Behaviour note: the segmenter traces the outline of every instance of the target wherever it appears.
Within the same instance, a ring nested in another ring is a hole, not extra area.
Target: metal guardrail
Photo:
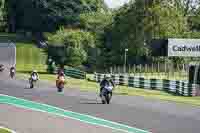
[[[80,79],[86,79],[86,73],[82,71],[75,69],[65,69],[64,71],[66,76],[67,76]]]
[[[112,75],[112,79],[114,80],[115,84],[120,85],[124,85],[135,88],[139,88],[156,90],[160,90],[165,91],[169,93],[171,93],[175,95],[184,96],[196,96],[196,85],[194,84],[189,84],[189,83],[185,81],[173,80],[168,80],[162,79],[164,80],[158,79],[146,79],[143,77],[137,77],[126,75]],[[96,82],[100,82],[106,75],[107,74],[101,74],[95,73],[94,75],[94,79]]]
[[[65,75],[73,78],[82,79],[86,79],[86,72],[78,70],[79,69],[69,68],[65,68],[64,71]],[[57,73],[58,72],[58,68],[56,66],[54,73]]]

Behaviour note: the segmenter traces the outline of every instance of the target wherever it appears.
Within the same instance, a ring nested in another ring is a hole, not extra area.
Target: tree
[[[144,21],[145,15],[145,7],[146,1],[137,0],[133,2],[131,2],[118,10],[115,14],[114,21],[112,24],[112,28],[111,28],[107,31],[107,35],[110,37],[106,39],[108,40],[109,44],[108,46],[110,50],[111,60],[116,64],[122,65],[124,61],[124,51],[126,48],[130,49],[128,53],[129,57],[141,56],[145,56],[147,54],[147,50],[144,41],[145,43],[146,36],[148,32],[144,31],[145,30],[144,25],[145,25]]]
[[[89,70],[95,69],[98,67],[106,66],[103,64],[106,64],[106,61],[104,61],[104,57],[107,53],[107,51],[104,51],[104,47],[105,49],[107,35],[105,33],[106,28],[110,27],[110,25],[112,22],[113,16],[111,11],[107,11],[90,12],[86,13],[80,15],[80,27],[85,30],[93,33],[94,35],[95,33],[95,41],[96,47],[90,50],[87,62],[84,64],[86,65],[91,69]]]
[[[168,4],[168,5],[163,6],[162,4],[156,4],[151,8],[149,10],[151,16],[147,16],[147,21],[151,22],[146,26],[150,26],[154,33],[154,37],[159,38],[163,38],[182,37],[183,33],[188,31],[189,30],[188,28],[187,17],[184,16],[184,12],[183,12],[177,8]]]
[[[47,51],[49,56],[51,56],[57,64],[63,65],[67,65],[75,67],[79,66],[85,62],[87,61],[89,50],[95,46],[95,37],[92,33],[83,31],[78,29],[69,29],[63,30],[65,29],[60,29],[56,34],[50,35],[49,36],[48,42],[50,45],[49,49]],[[50,47],[54,46],[53,47],[53,48]]]
[[[6,16],[7,13],[5,9],[5,0],[0,0],[0,31],[3,32],[6,30],[7,23]]]
[[[198,8],[198,9],[191,14],[188,18],[188,22],[190,27],[190,30],[194,32],[200,32],[200,4]]]
[[[82,29],[86,29],[86,30],[99,34],[97,33],[101,34],[104,33],[104,28],[110,24],[111,24],[112,20],[112,14],[109,12],[89,12],[87,13],[81,14],[80,17],[80,26]]]
[[[23,29],[27,31],[39,32],[48,31],[53,31],[58,28],[62,25],[73,26],[78,26],[79,24],[79,15],[84,12],[102,10],[106,9],[104,2],[101,0],[48,0],[19,0],[21,1],[13,0],[7,0],[6,3],[8,12],[9,26],[10,31],[16,31],[16,29]]]
[[[109,27],[106,33],[108,46],[107,44],[107,50],[106,50],[110,58],[111,62],[115,64],[122,65],[124,61],[124,52],[125,48],[129,49],[128,55],[129,57],[129,63],[133,63],[137,62],[137,58],[141,58],[138,60],[146,62],[149,57],[150,59],[150,52],[147,44],[154,38],[181,38],[186,36],[190,36],[189,32],[189,28],[187,20],[187,16],[185,16],[185,12],[181,8],[177,8],[177,4],[174,4],[174,0],[169,1],[169,0],[158,1],[152,0],[136,0],[132,1],[115,12],[114,20],[110,28]]]

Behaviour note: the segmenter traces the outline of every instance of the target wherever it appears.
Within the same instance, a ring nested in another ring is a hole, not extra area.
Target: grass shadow
[[[23,73],[28,74],[26,73],[31,73],[31,71],[23,70],[18,71],[17,69],[18,74],[19,73]]]
[[[32,88],[28,87],[24,87],[25,90],[32,90]]]
[[[114,95],[123,95],[127,96],[129,94],[126,92],[113,92]]]

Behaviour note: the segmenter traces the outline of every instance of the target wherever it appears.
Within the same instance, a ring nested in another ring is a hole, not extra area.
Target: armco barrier
[[[82,71],[74,69],[65,69],[64,71],[66,76],[67,76],[80,79],[86,79],[86,73]]]
[[[194,84],[189,84],[188,82],[184,81],[164,80],[158,79],[146,79],[143,77],[137,77],[125,75],[119,75],[121,74],[113,75],[115,74],[111,75],[113,80],[114,80],[115,84],[120,85],[127,85],[130,87],[147,89],[158,90],[162,90],[166,92],[171,93],[175,95],[184,96],[195,96],[196,94],[196,85]],[[98,82],[100,82],[104,78],[106,74],[102,74],[96,73],[94,75],[94,80]]]
[[[65,75],[73,78],[82,79],[86,79],[86,73],[83,71],[81,71],[77,69],[71,68],[65,68],[64,71]],[[57,74],[58,70],[58,69],[56,66],[54,73]]]

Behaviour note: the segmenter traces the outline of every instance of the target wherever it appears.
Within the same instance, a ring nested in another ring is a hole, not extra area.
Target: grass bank
[[[2,128],[0,128],[0,133],[12,133],[6,129]]]
[[[16,57],[17,65],[24,65],[31,64],[33,66],[35,63],[35,67],[38,63],[41,67],[41,64],[45,64],[47,56],[45,54],[42,50],[43,49],[39,49],[32,43],[17,43],[16,46],[17,48],[16,53],[17,51]],[[21,66],[20,67],[21,69]]]

